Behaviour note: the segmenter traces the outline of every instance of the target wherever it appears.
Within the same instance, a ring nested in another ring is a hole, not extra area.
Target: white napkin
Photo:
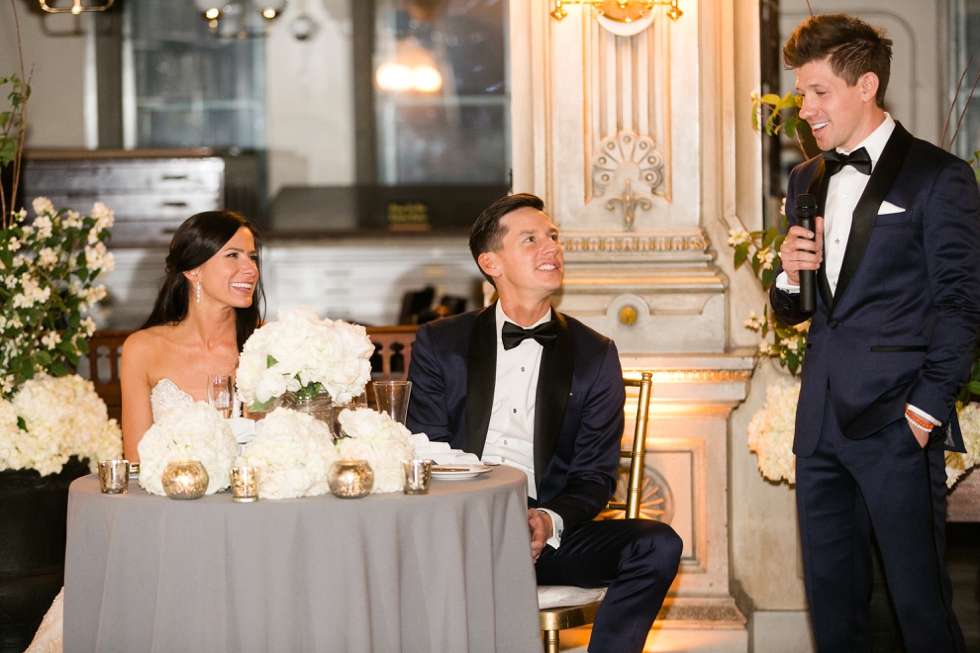
[[[246,418],[238,417],[234,417],[226,420],[231,428],[236,441],[240,444],[250,443],[255,437],[257,433],[257,428],[258,422]]]
[[[412,434],[412,444],[418,458],[431,459],[438,465],[467,464],[480,464],[479,458],[474,454],[459,450],[451,449],[449,443],[429,440],[425,433]]]

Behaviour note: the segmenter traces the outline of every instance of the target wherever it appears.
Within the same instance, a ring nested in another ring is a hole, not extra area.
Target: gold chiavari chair
[[[612,501],[607,504],[608,510],[624,510],[628,519],[639,519],[643,487],[646,431],[648,422],[652,383],[652,372],[643,372],[640,380],[624,378],[625,387],[639,387],[633,443],[632,449],[621,451],[622,458],[630,458],[629,478],[625,502]],[[548,607],[539,609],[540,628],[544,633],[545,653],[559,653],[559,630],[592,624],[601,602],[601,596],[579,605]],[[568,588],[566,594],[574,595],[579,588]],[[539,603],[543,594],[539,589]],[[598,593],[604,596],[604,590]],[[584,594],[586,590],[578,590]]]

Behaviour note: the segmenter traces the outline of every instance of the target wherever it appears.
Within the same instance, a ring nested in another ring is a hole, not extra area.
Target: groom
[[[470,248],[481,271],[497,290],[499,301],[483,310],[425,324],[417,331],[408,378],[414,384],[407,425],[414,432],[425,432],[429,438],[524,471],[528,477],[528,523],[538,585],[609,586],[595,620],[589,649],[590,653],[639,653],[678,568],[683,543],[668,525],[650,520],[593,521],[613,494],[619,462],[625,395],[617,349],[612,341],[552,308],[552,295],[562,287],[563,257],[556,228],[543,211],[543,202],[531,194],[516,194],[497,201],[483,212],[471,229]]]
[[[800,271],[817,270],[817,302],[809,332],[795,431],[797,498],[807,597],[817,647],[820,652],[871,651],[869,596],[871,584],[871,531],[880,548],[888,583],[908,653],[963,652],[965,642],[952,610],[950,581],[944,566],[946,493],[943,448],[963,449],[953,402],[969,374],[980,321],[980,195],[972,169],[963,161],[911,135],[883,110],[892,46],[881,31],[844,14],[809,17],[791,36],[783,51],[785,63],[797,71],[797,89],[803,100],[800,116],[809,123],[823,154],[796,167],[788,180],[787,216],[791,227],[781,250],[782,270],[770,292],[773,310],[792,325],[810,317],[800,310]],[[795,198],[804,192],[815,196],[818,210],[813,232],[796,225]]]

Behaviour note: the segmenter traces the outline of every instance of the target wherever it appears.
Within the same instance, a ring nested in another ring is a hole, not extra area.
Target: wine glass
[[[231,375],[218,374],[208,375],[208,401],[226,420],[232,416],[234,392],[233,385],[233,380]]]

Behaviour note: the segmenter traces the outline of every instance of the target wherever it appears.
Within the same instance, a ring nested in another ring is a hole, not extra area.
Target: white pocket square
[[[883,201],[879,208],[878,215],[883,215],[900,213],[905,212],[905,209],[897,206],[887,201]]]

